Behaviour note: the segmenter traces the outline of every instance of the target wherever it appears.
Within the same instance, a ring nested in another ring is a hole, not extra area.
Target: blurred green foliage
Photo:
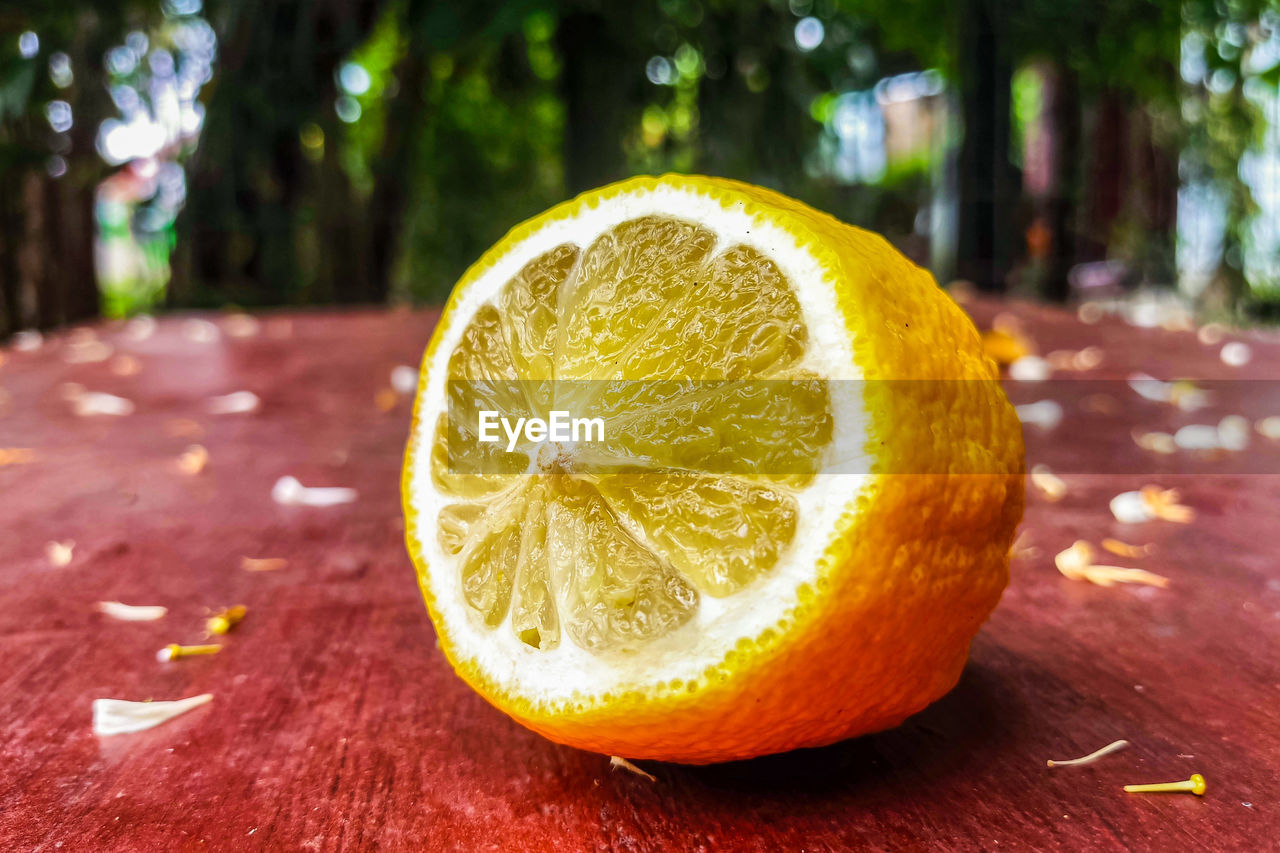
[[[94,151],[93,130],[114,113],[102,56],[129,31],[148,33],[158,45],[177,11],[207,18],[218,40],[214,74],[199,94],[207,110],[197,150],[168,153],[186,166],[188,196],[176,229],[150,216],[154,241],[141,252],[159,270],[172,246],[171,304],[240,305],[442,300],[460,273],[513,224],[579,191],[635,173],[707,172],[773,187],[855,223],[876,229],[945,276],[968,256],[997,252],[984,285],[1027,282],[1051,295],[1063,295],[1068,267],[1078,262],[1121,256],[1143,280],[1169,284],[1173,277],[1174,211],[1180,186],[1210,187],[1223,208],[1222,260],[1213,280],[1233,298],[1268,294],[1280,279],[1262,260],[1269,247],[1256,225],[1267,212],[1241,174],[1241,164],[1275,149],[1263,109],[1280,84],[1280,52],[1266,62],[1280,24],[1276,0],[955,0],[644,0],[626,4],[595,0],[273,0],[261,3],[185,0],[72,0],[0,12],[6,32],[37,31],[44,46],[36,59],[20,56],[13,36],[0,47],[0,171],[9,179],[78,189],[64,203],[83,205],[111,170]],[[47,65],[54,49],[71,53],[78,138],[67,152],[52,152],[44,110],[59,94]],[[0,262],[13,264],[26,202],[14,193],[1,230]],[[151,283],[117,289],[110,310],[127,312],[145,304]],[[102,225],[107,236],[141,235],[137,209]],[[1008,101],[1008,128],[980,108]],[[21,294],[6,295],[5,317],[22,315]],[[68,164],[66,176],[52,177],[47,164],[54,153]],[[986,231],[965,228],[976,212],[993,219]],[[146,92],[145,68],[138,66],[132,88]],[[1189,54],[1200,56],[1204,68],[1188,76]],[[972,172],[971,163],[993,161],[995,171]]]

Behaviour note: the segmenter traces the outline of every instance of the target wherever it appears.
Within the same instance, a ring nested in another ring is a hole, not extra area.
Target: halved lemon
[[[757,756],[891,727],[945,693],[957,682],[974,634],[996,604],[1007,580],[1007,553],[1023,507],[1021,430],[972,323],[930,278],[879,238],[762,188],[704,177],[636,178],[585,194],[517,227],[467,272],[455,288],[426,351],[402,480],[408,544],[442,649],[462,679],[517,721],[559,742],[614,755],[702,763]],[[544,419],[556,409],[627,424],[624,438],[554,443],[538,435],[481,444],[467,413],[483,410]]]

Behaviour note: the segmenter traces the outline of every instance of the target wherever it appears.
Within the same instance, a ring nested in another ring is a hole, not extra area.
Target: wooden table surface
[[[1027,428],[1029,462],[1048,462],[1070,486],[1057,504],[1031,489],[1023,528],[1036,552],[1016,558],[1006,598],[974,643],[970,665],[954,692],[895,730],[814,750],[706,768],[645,763],[656,782],[610,768],[608,758],[555,745],[513,723],[462,685],[439,652],[403,546],[397,482],[411,401],[388,390],[392,368],[417,362],[435,319],[431,312],[264,316],[260,325],[219,317],[162,319],[155,328],[109,324],[47,338],[37,349],[0,349],[0,449],[28,448],[0,468],[0,850],[288,849],[559,850],[1245,850],[1278,849],[1280,753],[1280,443],[1255,434],[1249,450],[1217,459],[1154,457],[1134,444],[1129,430],[1279,414],[1280,342],[1275,333],[1230,334],[1253,348],[1250,364],[1232,369],[1193,332],[1135,328],[1112,316],[1090,326],[1061,309],[970,302],[981,326],[1000,310],[1018,315],[1043,352],[1096,344],[1105,358],[1097,370],[1058,375],[1085,383],[1010,383],[1016,402],[1062,398],[1066,417],[1056,429]],[[1052,556],[1078,538],[1154,545],[1136,564],[1168,577],[1169,587],[1097,587],[1061,577]],[[98,738],[90,728],[94,698],[174,699],[209,691],[212,703],[147,732]],[[1198,515],[1193,523],[1118,524],[1106,508],[1112,495],[1150,483],[1178,487]],[[1218,380],[1212,408],[1191,414],[1140,397],[1119,380],[1134,372]],[[200,642],[207,610],[242,603],[249,612],[219,655],[158,664],[154,652],[169,642]],[[357,502],[323,509],[274,504],[271,487],[280,476],[359,490]],[[131,399],[137,410],[126,416],[76,417],[71,383]],[[1196,771],[1208,778],[1207,796],[1123,794],[1122,783],[1184,779]],[[158,622],[118,623],[94,610],[103,599],[169,607]],[[1133,747],[1089,767],[1046,769],[1045,759],[1077,757],[1120,737]],[[250,390],[262,401],[253,413],[209,415],[208,397]],[[194,442],[209,450],[206,468],[184,475],[176,460]],[[69,566],[51,566],[46,543],[75,541]],[[278,572],[243,571],[242,557],[287,559]]]

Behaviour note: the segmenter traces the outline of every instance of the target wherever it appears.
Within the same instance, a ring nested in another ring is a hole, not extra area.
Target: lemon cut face
[[[1007,553],[1022,507],[1020,426],[972,324],[929,277],[881,240],[769,191],[715,178],[637,178],[583,195],[517,227],[466,273],[453,292],[425,353],[402,483],[408,545],[442,650],[466,683],[521,723],[562,743],[629,757],[708,763],[817,744],[894,725],[955,685],[973,635],[996,603],[1007,580]],[[549,421],[557,410],[611,425],[597,440],[556,440],[517,431],[483,442],[477,413],[497,413],[505,422]]]
[[[470,616],[541,651],[567,641],[593,654],[634,650],[687,624],[704,596],[729,597],[772,570],[795,536],[798,508],[794,492],[811,478],[767,474],[749,479],[690,470],[690,451],[723,453],[772,471],[792,468],[771,463],[782,454],[787,464],[817,470],[832,438],[829,400],[824,383],[777,382],[752,395],[742,385],[705,383],[697,380],[817,379],[802,366],[810,340],[796,292],[778,266],[755,247],[723,240],[706,227],[665,214],[633,217],[607,228],[584,247],[567,241],[530,259],[472,315],[447,363],[455,413],[490,409],[511,417],[548,417],[554,410],[591,412],[612,425],[626,425],[623,443],[577,444],[548,458],[544,447],[524,442],[491,467],[508,473],[457,475],[450,456],[448,416],[437,419],[431,468],[434,487],[449,500],[436,517],[437,544],[455,559]],[[460,445],[479,448],[467,420]]]

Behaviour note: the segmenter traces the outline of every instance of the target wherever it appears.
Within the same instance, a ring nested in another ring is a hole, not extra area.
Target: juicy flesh
[[[808,343],[800,307],[789,282],[766,256],[744,245],[719,245],[709,230],[674,218],[644,217],[617,224],[585,249],[564,244],[531,261],[475,314],[449,361],[450,383],[451,404],[543,418],[556,408],[630,424],[625,443],[577,444],[556,456],[524,444],[508,455],[503,444],[467,444],[491,456],[481,475],[450,470],[446,416],[435,425],[431,462],[434,485],[452,501],[437,516],[437,536],[443,550],[455,558],[464,597],[475,618],[494,630],[509,630],[530,647],[547,650],[567,640],[595,653],[625,652],[673,631],[693,618],[701,596],[729,597],[773,569],[797,533],[796,489],[803,486],[832,437],[826,385],[817,381],[775,383],[763,393],[712,391],[678,380],[813,379],[799,367]],[[690,458],[706,458],[708,440],[717,453],[756,463],[752,475],[713,474],[687,466]],[[590,471],[574,467],[574,454],[592,455]],[[579,380],[672,380],[609,385]]]

